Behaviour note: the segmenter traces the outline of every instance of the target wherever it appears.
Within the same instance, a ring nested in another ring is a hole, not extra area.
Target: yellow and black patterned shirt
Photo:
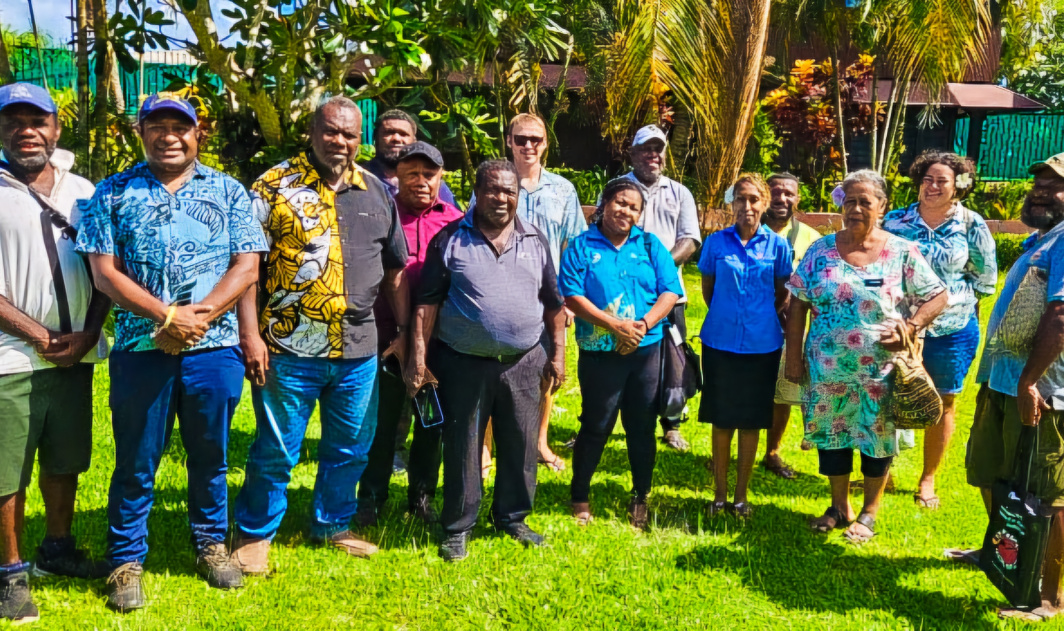
[[[407,258],[407,246],[393,200],[379,180],[354,163],[344,175],[340,189],[335,191],[321,178],[306,154],[301,154],[265,172],[250,189],[257,217],[261,221],[270,245],[262,287],[260,330],[270,352],[322,358],[361,358],[377,352],[376,333],[372,309],[385,269],[403,269]]]

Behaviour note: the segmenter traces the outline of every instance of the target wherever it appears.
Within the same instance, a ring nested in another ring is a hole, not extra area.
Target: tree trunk
[[[841,92],[842,70],[839,66],[840,61],[837,53],[832,60],[834,68],[835,106],[837,133],[836,137],[839,151],[841,156],[842,170],[844,175],[849,172],[846,145],[845,119],[843,108]]]
[[[707,155],[700,156],[700,175],[707,181],[706,202],[716,204],[721,202],[725,191],[739,174],[753,125],[764,62],[772,0],[728,0],[721,3],[720,11],[728,16],[727,32],[732,45],[726,55],[725,72],[719,105],[722,110],[720,132]]]
[[[95,60],[96,96],[93,118],[93,124],[95,131],[95,142],[92,149],[90,161],[90,179],[96,183],[107,176],[107,152],[109,101],[108,95],[111,78],[111,56],[109,52],[109,35],[107,10],[105,0],[93,0],[91,7],[95,40],[94,48]]]
[[[9,59],[5,42],[3,40],[3,28],[0,26],[0,82],[5,84],[14,82],[14,78]]]
[[[91,96],[89,72],[90,63],[89,58],[88,30],[89,18],[88,0],[77,0],[76,9],[77,30],[76,47],[77,91],[78,117],[76,130],[77,142],[76,163],[85,173],[89,173],[90,129],[90,120]]]

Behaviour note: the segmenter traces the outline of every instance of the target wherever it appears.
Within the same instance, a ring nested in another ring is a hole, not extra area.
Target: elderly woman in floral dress
[[[984,219],[963,205],[960,200],[972,189],[974,166],[969,159],[951,153],[929,150],[917,157],[909,171],[912,182],[919,187],[919,200],[908,207],[891,211],[884,217],[883,229],[898,236],[915,242],[935,272],[946,285],[949,293],[948,306],[927,329],[923,356],[925,366],[943,400],[943,414],[940,423],[925,430],[923,470],[914,499],[918,505],[933,510],[939,508],[939,499],[935,492],[935,475],[943,459],[955,426],[956,398],[962,391],[964,382],[979,346],[980,334],[978,315],[979,299],[995,292],[997,276],[996,245]]]
[[[926,328],[947,305],[947,291],[915,244],[891,234],[878,227],[888,200],[884,179],[874,171],[863,170],[849,174],[842,185],[845,228],[812,244],[787,285],[793,295],[788,321],[786,377],[793,381],[808,381],[803,408],[806,424],[805,441],[819,450],[820,472],[830,479],[832,503],[823,516],[810,523],[815,530],[826,532],[836,528],[846,528],[846,538],[855,542],[868,541],[875,533],[875,520],[893,456],[897,453],[896,431],[890,408],[890,378],[892,355],[903,348],[899,327],[906,326],[911,336]],[[864,481],[864,504],[856,519],[848,497],[854,449],[859,450]],[[802,342],[810,310],[813,316],[804,346]]]

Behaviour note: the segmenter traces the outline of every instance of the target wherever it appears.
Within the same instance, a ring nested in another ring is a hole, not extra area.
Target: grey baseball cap
[[[441,152],[429,143],[422,141],[417,141],[402,148],[399,152],[398,157],[398,161],[402,161],[416,157],[423,157],[433,164],[439,167],[443,167],[444,161]]]

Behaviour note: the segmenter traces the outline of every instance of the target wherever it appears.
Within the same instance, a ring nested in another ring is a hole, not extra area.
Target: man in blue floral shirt
[[[110,361],[112,423],[114,432],[116,464],[109,493],[107,558],[113,569],[109,582],[108,604],[121,612],[145,606],[140,581],[141,565],[147,553],[147,518],[153,502],[154,479],[176,415],[181,417],[180,431],[187,454],[189,519],[197,554],[196,569],[214,588],[240,588],[243,575],[230,564],[224,541],[227,533],[227,452],[230,421],[241,396],[244,369],[233,305],[256,280],[260,254],[267,250],[264,235],[253,214],[248,194],[237,181],[198,162],[200,135],[196,110],[186,101],[164,92],[148,98],[140,110],[138,127],[147,160],[102,182],[84,212],[76,249],[88,255],[97,286],[116,302],[115,345]]]

